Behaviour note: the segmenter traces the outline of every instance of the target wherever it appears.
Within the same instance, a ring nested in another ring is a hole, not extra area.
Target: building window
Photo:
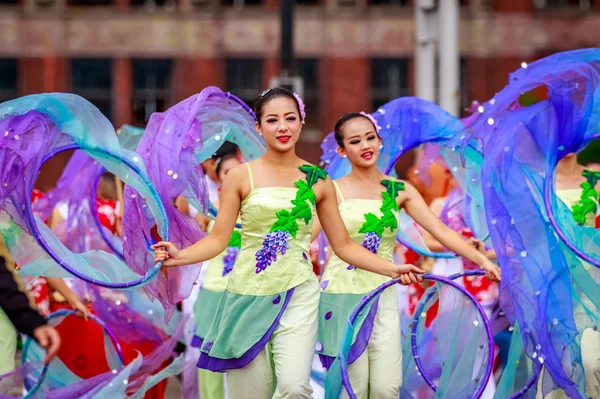
[[[246,6],[258,6],[262,4],[262,0],[220,0],[222,1],[222,5],[227,6],[243,7]]]
[[[112,60],[108,59],[73,59],[71,62],[71,85],[73,93],[80,95],[92,103],[109,119],[111,119],[112,111]]]
[[[139,7],[144,7],[151,11],[159,7],[171,10],[175,9],[177,5],[176,0],[131,0],[132,6]]]
[[[319,63],[318,59],[298,59],[296,63],[298,75],[303,79],[303,98],[305,105],[305,110],[307,117],[306,124],[303,130],[311,130],[320,133],[321,124],[321,116],[320,111],[321,107],[320,100]],[[304,135],[306,140],[309,141],[312,135]],[[317,140],[322,137],[318,134]]]
[[[410,0],[368,0],[368,5],[375,5],[375,6],[380,5],[384,5],[403,6],[409,6],[410,4]]]
[[[390,101],[399,97],[406,96],[409,94],[408,64],[408,59],[378,59],[372,59],[372,86],[371,93],[372,110],[376,110],[381,106]]]
[[[0,59],[0,102],[2,102],[17,98],[18,97],[17,74],[17,59]]]
[[[142,126],[146,125],[153,112],[163,112],[171,106],[173,102],[172,79],[172,60],[168,59],[138,59],[132,61],[133,77],[133,105],[134,115],[133,120],[135,125]]]
[[[68,0],[68,4],[70,5],[79,6],[109,6],[113,4],[113,0]]]
[[[594,0],[534,0],[535,8],[542,9],[565,9],[563,8],[579,9],[585,11],[590,10],[594,4]]]
[[[227,78],[227,90],[245,102],[252,108],[255,99],[261,92],[263,84],[262,79],[262,60],[258,59],[228,59],[226,68]]]

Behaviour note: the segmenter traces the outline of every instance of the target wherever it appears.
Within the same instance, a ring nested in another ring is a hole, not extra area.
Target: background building
[[[0,0],[0,101],[34,93],[60,91],[77,93],[92,101],[117,127],[126,123],[144,127],[151,112],[160,111],[210,85],[215,85],[251,102],[279,71],[279,0]],[[299,73],[304,79],[308,118],[299,152],[312,161],[317,161],[324,132],[329,132],[340,115],[348,111],[371,111],[395,97],[414,94],[414,14],[411,0],[296,0],[295,48]],[[463,108],[473,100],[487,100],[506,84],[509,73],[522,64],[558,51],[587,47],[600,47],[600,1],[586,0],[461,0],[459,39],[461,59],[461,104]]]

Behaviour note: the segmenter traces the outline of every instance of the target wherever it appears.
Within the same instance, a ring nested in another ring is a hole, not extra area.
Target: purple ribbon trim
[[[367,316],[363,322],[356,337],[355,341],[351,346],[348,357],[348,364],[351,364],[357,360],[364,352],[367,348],[374,325],[374,321],[377,313],[379,297],[371,306],[371,307]],[[318,354],[321,362],[324,368],[329,369],[334,361],[336,357],[326,355],[322,354]]]
[[[197,367],[215,372],[224,372],[230,369],[237,369],[242,368],[248,364],[262,351],[269,341],[277,326],[292,297],[295,287],[287,291],[285,299],[280,311],[272,324],[261,339],[257,342],[240,357],[236,358],[223,359],[210,356],[207,352],[201,352],[200,357],[197,363]]]

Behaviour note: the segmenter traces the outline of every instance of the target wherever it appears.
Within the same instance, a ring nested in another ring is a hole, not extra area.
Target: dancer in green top
[[[339,155],[349,160],[353,168],[349,174],[335,181],[339,211],[353,240],[384,259],[392,260],[398,228],[399,209],[403,208],[418,223],[446,247],[480,265],[487,273],[487,277],[497,282],[500,278],[500,270],[463,238],[440,221],[431,211],[417,190],[412,186],[384,175],[377,167],[382,141],[378,134],[379,128],[376,121],[365,113],[349,113],[340,118],[335,127],[335,136]],[[402,377],[400,322],[396,289],[392,286],[384,291],[359,326],[348,356],[349,372],[355,394],[360,398],[398,398]],[[389,280],[389,276],[358,269],[334,252],[324,271],[321,282],[322,291],[319,308],[318,342],[316,348],[324,366],[329,368],[338,354],[349,314],[364,296]],[[341,397],[348,397],[344,389]],[[335,373],[330,373],[329,378],[334,378]],[[341,386],[341,382],[331,386]]]
[[[319,285],[309,260],[309,248],[314,217],[317,212],[333,250],[347,263],[392,278],[401,277],[405,284],[420,282],[420,269],[412,265],[398,265],[377,256],[351,239],[339,214],[335,189],[331,180],[322,169],[308,164],[296,155],[295,149],[304,119],[304,107],[299,97],[284,89],[270,89],[262,93],[255,102],[256,128],[265,139],[267,150],[265,156],[234,168],[229,172],[222,186],[219,212],[214,227],[206,237],[189,247],[179,250],[171,242],[159,242],[153,246],[156,262],[162,261],[165,267],[181,266],[210,260],[226,249],[239,212],[242,220],[242,246],[211,327],[203,341],[198,367],[215,371],[227,371],[228,394],[231,399],[246,398],[310,398],[312,391],[309,380],[317,332]]]

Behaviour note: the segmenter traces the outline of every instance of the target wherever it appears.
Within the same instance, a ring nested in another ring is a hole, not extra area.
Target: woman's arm
[[[178,211],[185,215],[189,215],[189,204],[187,200],[183,197],[179,196],[175,198],[174,203],[174,204]]]
[[[51,230],[55,230],[64,220],[57,206],[52,211],[50,216],[47,222],[48,226]]]
[[[62,278],[58,278],[46,277],[49,287],[61,294],[65,299],[74,309],[78,311],[78,316],[83,318],[87,320],[89,313],[89,309],[81,302],[77,296],[67,285]]]
[[[485,244],[484,242],[480,240],[475,238],[470,238],[469,243],[473,245],[478,251],[485,255],[488,259],[492,260],[496,260],[497,259],[497,255],[494,249],[493,248],[487,249],[486,250]]]
[[[397,265],[376,255],[352,240],[347,231],[344,223],[339,213],[335,189],[330,178],[328,178],[325,182],[321,183],[321,188],[317,203],[317,212],[321,221],[323,229],[334,252],[345,262],[359,268],[394,278],[400,277],[402,283],[407,284],[416,283],[422,280],[420,276],[416,276],[412,273],[420,274],[425,272],[415,266],[411,265]]]
[[[242,185],[246,180],[247,173],[245,165],[241,165],[231,170],[227,175],[222,185],[220,201],[221,209],[226,209],[226,212],[219,212],[214,225],[211,231],[207,236],[185,249],[179,250],[170,242],[161,241],[151,247],[155,252],[155,262],[163,261],[163,265],[167,267],[182,266],[201,262],[209,260],[215,257],[225,250],[234,228],[240,210],[241,202],[240,198]]]
[[[428,232],[423,230],[423,236],[424,242],[430,251],[435,252],[445,252],[445,247]],[[444,200],[443,198],[436,198],[430,205],[430,209],[435,215],[439,217],[439,215],[443,206]]]
[[[484,255],[468,243],[456,232],[441,222],[441,220],[432,212],[416,189],[411,185],[407,183],[406,188],[407,199],[401,204],[407,213],[411,217],[445,247],[459,255],[479,265],[483,269],[487,271],[488,278],[494,281],[500,281],[501,277],[499,267],[495,265]]]

